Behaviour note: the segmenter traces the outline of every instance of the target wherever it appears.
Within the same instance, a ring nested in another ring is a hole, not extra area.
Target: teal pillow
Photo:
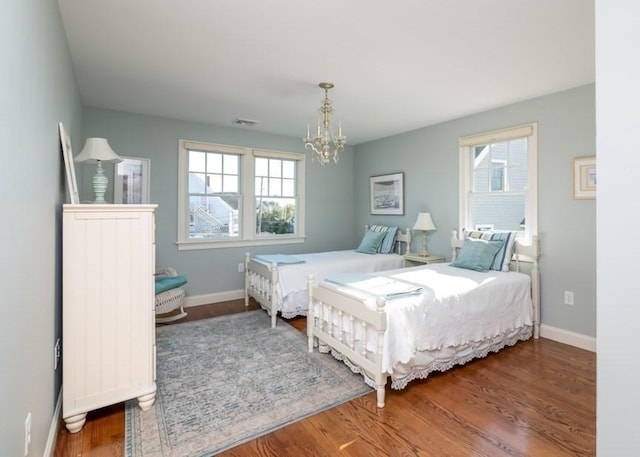
[[[187,277],[180,275],[176,276],[160,277],[155,277],[155,294],[158,294],[174,288],[180,287],[187,283]]]
[[[504,245],[504,240],[499,240],[493,241],[470,238],[466,238],[462,248],[459,253],[456,260],[451,265],[451,266],[483,272],[488,271],[491,267],[498,252]]]
[[[379,232],[368,231],[364,236],[359,246],[356,250],[358,252],[368,254],[376,254],[378,248],[382,242],[386,232],[383,231]]]
[[[492,270],[508,272],[510,268],[510,264],[514,250],[517,236],[517,232],[511,231],[502,232],[486,231],[471,231],[464,229],[464,236],[476,239],[491,240],[493,241],[500,240],[504,241],[503,247],[498,251],[491,267]]]

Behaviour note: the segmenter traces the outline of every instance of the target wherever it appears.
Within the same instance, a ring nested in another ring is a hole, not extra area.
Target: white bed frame
[[[314,346],[327,345],[333,353],[338,353],[341,359],[347,359],[353,371],[360,372],[371,380],[377,392],[377,406],[383,409],[385,402],[385,390],[388,374],[382,372],[383,337],[387,326],[387,315],[385,311],[385,301],[381,296],[376,300],[377,310],[372,310],[366,306],[364,300],[322,283],[318,285],[311,274],[308,279],[309,309],[307,317],[308,352],[313,352]],[[539,339],[540,313],[540,284],[538,260],[540,253],[538,237],[534,237],[531,245],[525,245],[517,241],[512,266],[513,270],[520,271],[520,262],[531,262],[531,294],[533,306],[533,337]],[[357,326],[361,326],[362,334],[366,334],[368,328],[374,328],[376,336],[375,353],[368,354],[365,343],[356,347],[352,336]],[[340,323],[348,319],[350,329],[349,336],[345,341],[344,331],[336,330],[334,325],[325,325],[327,321],[331,323],[337,314]],[[454,260],[458,249],[462,247],[465,239],[459,239],[456,231],[453,231],[451,241]],[[326,306],[317,306],[317,316],[313,303],[322,302]],[[321,313],[329,313],[328,319]],[[465,361],[454,361],[457,365]]]
[[[254,298],[260,305],[260,306],[270,312],[272,329],[276,327],[277,317],[277,307],[278,301],[277,288],[279,273],[277,263],[267,264],[251,258],[250,253],[246,252],[244,261],[245,281],[244,292],[245,306],[248,306],[250,297]],[[406,227],[405,231],[398,230],[394,249],[397,254],[404,254],[402,246],[407,253],[411,244],[411,229]],[[365,226],[365,232],[369,230],[369,226]]]

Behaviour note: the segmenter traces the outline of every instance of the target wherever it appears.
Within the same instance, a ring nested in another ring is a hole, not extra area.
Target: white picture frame
[[[58,122],[58,128],[62,151],[63,159],[65,167],[65,173],[67,186],[67,190],[69,195],[69,202],[72,204],[80,204],[78,188],[75,171],[71,141],[66,131],[62,122]]]
[[[596,199],[596,193],[597,176],[596,171],[596,159],[594,155],[589,157],[579,157],[573,159],[573,190],[572,199]]]
[[[403,181],[404,173],[400,173],[372,176],[370,178],[370,213],[373,215],[404,215],[404,186]]]
[[[126,157],[120,156],[123,160],[115,165],[114,170],[114,204],[148,204],[150,200],[150,159],[131,157]]]

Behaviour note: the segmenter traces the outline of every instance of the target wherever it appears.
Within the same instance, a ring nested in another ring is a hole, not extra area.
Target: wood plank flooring
[[[494,457],[513,456],[530,457],[595,456],[596,354],[546,339],[527,341],[444,373],[433,374],[428,379],[411,382],[402,392],[388,389],[385,409],[378,409],[374,392],[220,454],[226,457],[266,456],[445,456],[458,457],[479,456]],[[68,433],[61,422],[54,457],[122,457],[124,437],[124,405],[120,404],[89,413],[84,429],[76,434]],[[189,316],[182,321],[202,319],[246,310],[241,300],[187,308]],[[306,327],[306,318],[297,318],[287,321],[279,320],[278,325],[290,324],[303,332]],[[258,308],[251,304],[250,310]]]

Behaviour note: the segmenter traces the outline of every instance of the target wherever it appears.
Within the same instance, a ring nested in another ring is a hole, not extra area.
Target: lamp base
[[[95,204],[103,204],[108,202],[104,199],[104,195],[108,186],[108,178],[104,173],[100,160],[97,163],[96,173],[92,180],[93,189],[95,194]]]
[[[427,257],[430,255],[429,254],[426,247],[427,234],[426,231],[423,231],[422,240],[422,248],[419,254],[420,257]]]

